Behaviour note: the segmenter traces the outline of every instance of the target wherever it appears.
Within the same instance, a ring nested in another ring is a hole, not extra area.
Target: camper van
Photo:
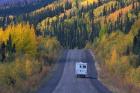
[[[75,69],[75,73],[77,77],[82,77],[80,76],[85,77],[86,77],[87,73],[87,63],[79,62],[77,62],[76,65]]]

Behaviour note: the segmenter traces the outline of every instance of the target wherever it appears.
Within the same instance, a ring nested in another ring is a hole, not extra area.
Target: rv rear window
[[[86,66],[83,66],[83,68],[86,68]]]

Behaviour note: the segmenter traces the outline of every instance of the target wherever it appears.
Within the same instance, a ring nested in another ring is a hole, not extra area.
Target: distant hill
[[[0,8],[4,8],[7,7],[5,8],[12,6],[24,5],[28,4],[39,1],[40,0],[0,0]]]
[[[27,13],[35,10],[42,7],[47,5],[52,2],[56,0],[0,0],[0,16],[11,15],[17,15]],[[10,2],[11,1],[13,2]]]

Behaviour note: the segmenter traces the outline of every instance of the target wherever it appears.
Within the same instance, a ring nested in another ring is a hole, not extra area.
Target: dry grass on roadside
[[[35,62],[32,60],[28,60],[25,62],[18,62],[19,60],[18,61],[10,63],[0,64],[0,69],[3,69],[0,72],[1,73],[0,76],[0,93],[33,93],[37,89],[40,84],[40,83],[44,78],[45,77],[47,76],[49,71],[52,67],[52,66],[45,64],[47,65],[41,65],[43,64],[39,62]]]

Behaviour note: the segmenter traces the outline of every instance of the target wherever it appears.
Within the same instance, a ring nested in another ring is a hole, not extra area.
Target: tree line
[[[11,35],[9,35],[9,39],[5,42],[7,43],[3,42],[1,43],[0,46],[0,61],[3,62],[7,60],[11,60],[10,61],[14,59],[14,54],[16,53],[16,49],[15,44],[13,44],[12,40]]]

